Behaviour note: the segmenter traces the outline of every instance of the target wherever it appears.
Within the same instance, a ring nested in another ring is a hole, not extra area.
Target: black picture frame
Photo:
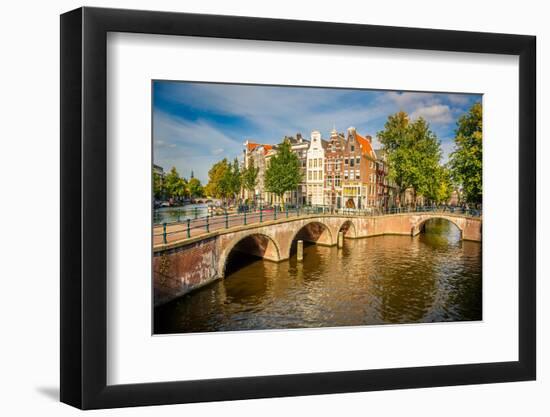
[[[536,61],[536,38],[531,36],[273,19],[84,7],[61,15],[61,349],[61,401],[79,408],[87,409],[291,396],[533,380],[536,376]],[[107,166],[107,93],[106,52],[108,32],[120,32],[328,44],[515,55],[519,56],[519,317],[519,361],[505,362],[265,376],[118,385],[107,385]]]

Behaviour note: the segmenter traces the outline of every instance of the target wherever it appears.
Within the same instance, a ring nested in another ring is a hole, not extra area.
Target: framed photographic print
[[[528,36],[147,11],[83,8],[61,15],[61,239],[61,401],[85,409],[531,380],[536,376],[535,257],[535,38]]]

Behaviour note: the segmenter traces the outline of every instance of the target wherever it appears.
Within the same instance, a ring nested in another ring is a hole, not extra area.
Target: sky
[[[408,113],[412,120],[422,116],[441,142],[444,163],[453,148],[454,132],[458,118],[470,108],[472,104],[482,99],[481,94],[461,94],[367,90],[205,83],[170,81],[153,81],[153,141],[154,163],[163,167],[166,172],[174,165],[182,177],[189,178],[192,172],[203,184],[207,183],[209,169],[214,163],[224,158],[242,157],[243,143],[247,140],[260,143],[278,144],[284,136],[295,136],[297,132],[308,139],[312,131],[319,130],[324,139],[328,139],[334,126],[341,133],[351,126],[355,127],[360,135],[372,135],[375,149],[380,147],[375,135],[383,129],[388,116],[402,110]]]

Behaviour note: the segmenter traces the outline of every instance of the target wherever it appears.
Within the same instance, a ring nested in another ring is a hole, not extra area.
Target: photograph
[[[474,321],[482,321],[482,94],[215,83],[172,80],[152,80],[152,110],[153,334],[163,334]]]

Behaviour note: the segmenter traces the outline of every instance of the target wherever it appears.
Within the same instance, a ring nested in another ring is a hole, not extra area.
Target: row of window
[[[308,160],[308,167],[311,168],[322,168],[322,159],[324,158],[311,158],[309,159]]]
[[[323,171],[308,171],[308,181],[312,181],[322,180],[323,178]]]
[[[336,152],[337,148],[338,148],[339,150],[340,146],[338,146],[333,143],[330,147],[330,151],[335,152]],[[351,144],[353,145],[350,145],[350,151],[353,152],[355,151],[355,145]]]

